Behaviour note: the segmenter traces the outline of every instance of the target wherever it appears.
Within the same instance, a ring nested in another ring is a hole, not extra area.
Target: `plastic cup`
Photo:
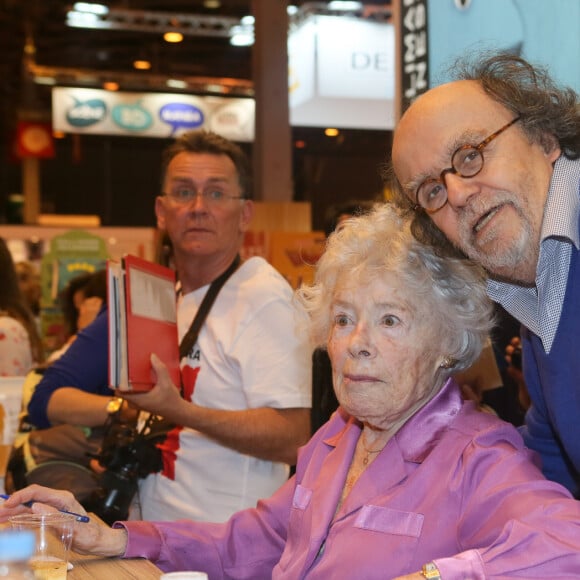
[[[69,555],[73,535],[75,520],[74,516],[58,512],[45,514],[34,514],[28,513],[10,517],[9,521],[13,529],[24,531],[32,531],[35,535],[35,551],[29,563],[37,580],[66,580]]]

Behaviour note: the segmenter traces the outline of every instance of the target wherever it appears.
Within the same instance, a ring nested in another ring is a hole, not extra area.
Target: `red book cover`
[[[175,272],[171,269],[128,254],[122,259],[121,263],[109,261],[107,265],[108,272],[109,328],[109,381],[111,388],[123,391],[147,391],[154,386],[156,379],[150,360],[151,353],[155,353],[165,364],[175,385],[180,387],[179,352],[176,313]]]

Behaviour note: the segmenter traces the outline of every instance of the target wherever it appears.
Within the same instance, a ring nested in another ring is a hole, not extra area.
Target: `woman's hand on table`
[[[63,510],[83,515],[88,514],[70,492],[51,489],[33,484],[14,493],[0,505],[0,521],[7,521],[10,516],[22,513],[45,513]],[[107,556],[123,556],[127,543],[127,534],[125,528],[113,529],[99,520],[92,518],[88,523],[76,522],[73,537],[73,549],[80,553]],[[29,507],[23,505],[29,502],[35,502]]]

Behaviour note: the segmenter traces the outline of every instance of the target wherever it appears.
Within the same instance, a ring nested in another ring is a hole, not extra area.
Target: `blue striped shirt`
[[[499,303],[511,314],[540,338],[546,353],[550,352],[559,323],[565,296],[572,246],[580,247],[579,232],[580,206],[580,160],[570,160],[562,155],[556,162],[550,185],[542,223],[540,253],[537,267],[535,287],[529,288],[489,279],[487,285],[487,292],[491,299]]]

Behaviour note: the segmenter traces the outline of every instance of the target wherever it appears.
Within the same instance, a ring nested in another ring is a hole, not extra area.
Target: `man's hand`
[[[518,387],[518,396],[520,404],[523,409],[528,409],[531,403],[525,382],[522,370],[522,351],[521,342],[519,337],[513,337],[505,349],[505,359],[508,364],[506,371],[509,376],[514,380]]]
[[[520,338],[516,336],[511,339],[510,343],[506,346],[505,351],[505,359],[509,366],[513,366],[520,370],[521,370],[521,342]]]
[[[156,355],[151,354],[151,362],[157,376],[157,383],[149,392],[130,394],[119,392],[117,393],[139,408],[160,416],[177,425],[194,429],[220,444],[233,450],[269,461],[277,461],[293,465],[296,461],[298,447],[306,443],[310,435],[310,410],[306,408],[285,408],[281,409],[265,407],[237,410],[227,410],[204,407],[183,399],[178,389],[172,382],[166,367]]]
[[[178,387],[173,384],[166,366],[155,354],[151,354],[151,363],[156,374],[157,380],[156,384],[150,391],[139,393],[129,394],[125,392],[118,391],[117,394],[121,396],[141,410],[147,411],[155,415],[159,415],[172,422],[180,425],[184,424],[183,419],[184,405],[193,405],[193,403],[186,401],[182,398]]]

